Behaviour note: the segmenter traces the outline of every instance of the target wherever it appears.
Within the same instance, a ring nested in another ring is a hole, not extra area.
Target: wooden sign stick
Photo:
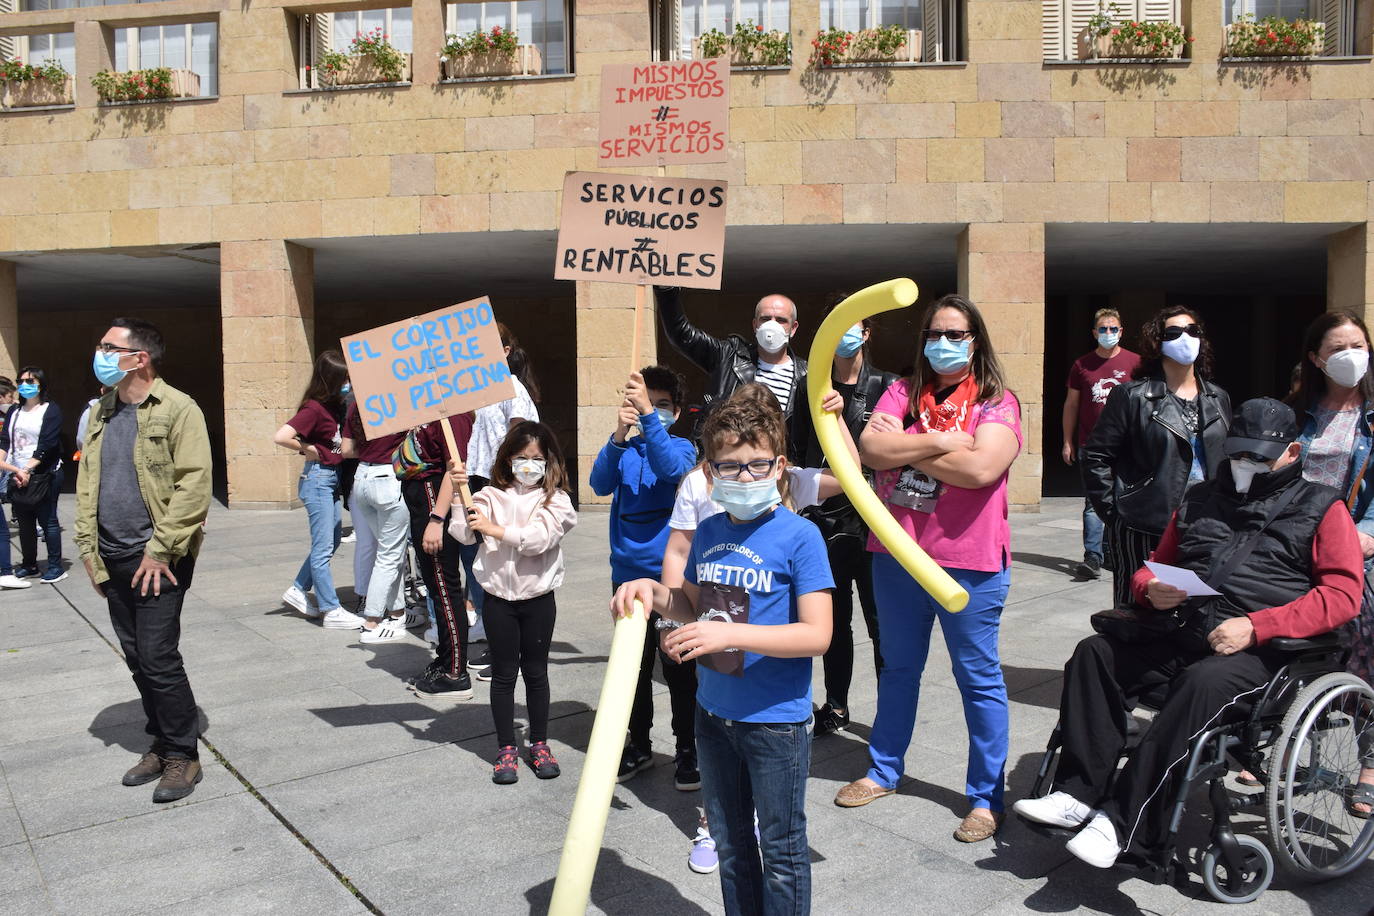
[[[440,423],[447,447],[452,461],[460,468],[463,464],[457,443],[448,418],[444,418]],[[473,505],[471,493],[467,483],[458,488],[457,494],[464,511],[471,509]]]
[[[630,371],[632,373],[640,371],[640,352],[643,314],[647,297],[648,285],[637,285],[636,289]]]

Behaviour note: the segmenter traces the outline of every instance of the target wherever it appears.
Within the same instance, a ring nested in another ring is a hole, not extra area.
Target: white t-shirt
[[[9,463],[21,467],[33,457],[40,435],[43,419],[48,408],[48,403],[43,403],[31,410],[20,409],[16,411],[10,432],[11,444]]]
[[[725,510],[708,495],[706,476],[703,468],[697,467],[684,476],[678,488],[669,527],[676,530],[694,531],[703,520]],[[785,471],[790,475],[790,493],[794,508],[797,512],[820,503],[819,488],[821,468],[801,468],[788,466]]]
[[[468,474],[490,478],[494,458],[509,429],[510,419],[517,418],[538,422],[539,414],[525,386],[516,378],[512,376],[516,394],[513,398],[499,403],[485,406],[475,411],[473,428],[468,448]]]

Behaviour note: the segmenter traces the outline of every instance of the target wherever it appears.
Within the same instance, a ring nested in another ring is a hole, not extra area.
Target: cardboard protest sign
[[[598,165],[610,167],[724,162],[728,159],[727,134],[729,111],[729,66],[726,57],[706,60],[607,65],[602,68]]]
[[[489,299],[479,298],[340,339],[361,419],[368,438],[397,432],[514,397],[515,392]]]
[[[721,289],[728,182],[581,172],[569,172],[565,179],[554,277],[558,279],[669,285],[708,289]]]

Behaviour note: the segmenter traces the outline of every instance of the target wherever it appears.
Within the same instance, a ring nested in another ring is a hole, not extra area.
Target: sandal
[[[1005,815],[995,815],[991,817],[979,814],[970,813],[963,820],[952,836],[957,840],[964,843],[973,843],[982,841],[990,838],[997,832]]]
[[[1368,819],[1371,815],[1371,811],[1359,811],[1355,805],[1365,805],[1374,808],[1374,783],[1360,782],[1352,788],[1347,804],[1347,809],[1350,814],[1361,819]]]
[[[879,798],[894,794],[896,790],[881,787],[864,781],[860,779],[850,783],[839,790],[835,797],[834,802],[837,806],[848,808],[864,806]]]

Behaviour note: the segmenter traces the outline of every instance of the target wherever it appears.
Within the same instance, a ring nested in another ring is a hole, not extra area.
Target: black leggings
[[[491,706],[499,747],[516,745],[514,722],[514,691],[517,674],[522,675],[526,689],[526,705],[529,717],[531,743],[546,741],[548,734],[550,695],[547,673],[549,652],[556,616],[556,605],[553,591],[530,599],[510,601],[488,593],[484,606],[483,615],[492,667]]]
[[[864,541],[856,537],[842,536],[831,539],[827,546],[835,587],[832,593],[833,627],[831,644],[822,657],[827,702],[837,708],[848,710],[848,694],[852,680],[854,661],[854,639],[852,627],[853,605],[853,586],[857,585],[859,600],[866,629],[872,643],[876,673],[880,674],[882,669],[876,604],[873,597],[872,576],[873,554],[866,549]]]

